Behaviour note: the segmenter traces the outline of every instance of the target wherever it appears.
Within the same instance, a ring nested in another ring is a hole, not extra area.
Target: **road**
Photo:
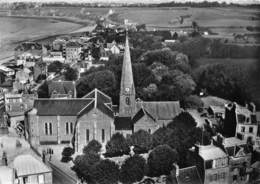
[[[53,184],[75,184],[78,182],[74,180],[74,179],[67,175],[55,166],[51,164],[50,165],[50,166],[53,170]]]

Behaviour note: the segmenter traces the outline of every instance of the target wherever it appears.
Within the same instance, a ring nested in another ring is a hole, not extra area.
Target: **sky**
[[[61,2],[76,3],[80,3],[84,2],[89,3],[93,2],[94,3],[98,2],[105,3],[113,2],[114,3],[140,3],[138,2],[147,3],[153,3],[170,2],[174,0],[0,0],[0,2]],[[215,1],[222,2],[231,3],[246,4],[250,4],[254,3],[256,4],[260,4],[260,0],[206,0],[209,2]],[[192,2],[200,2],[205,0],[175,0],[175,2],[183,2],[187,1]]]

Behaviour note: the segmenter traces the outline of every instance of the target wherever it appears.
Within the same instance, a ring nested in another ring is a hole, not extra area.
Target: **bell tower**
[[[133,77],[131,59],[129,46],[128,35],[126,31],[125,51],[124,52],[124,53],[121,78],[120,93],[119,115],[119,117],[131,117],[134,115],[135,111],[135,105],[136,107],[135,100],[135,89]]]

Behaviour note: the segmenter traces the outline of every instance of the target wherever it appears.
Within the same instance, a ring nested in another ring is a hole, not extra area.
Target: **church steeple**
[[[131,59],[129,46],[128,35],[126,32],[126,35],[125,48],[124,55],[122,69],[121,81],[120,92],[120,97],[119,112],[119,116],[122,117],[131,117],[134,115],[135,111],[135,90],[133,77]]]

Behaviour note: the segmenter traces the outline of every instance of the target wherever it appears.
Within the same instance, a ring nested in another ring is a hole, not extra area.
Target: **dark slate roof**
[[[119,116],[115,117],[114,123],[115,127],[115,130],[133,130],[133,125],[131,119],[131,117],[117,117]]]
[[[134,124],[138,121],[144,116],[147,115],[148,116],[155,121],[157,120],[148,112],[143,108],[141,108],[135,115],[132,120],[133,125]]]
[[[59,115],[64,116],[75,116],[88,105],[94,100],[92,99],[36,99],[34,103],[34,108],[38,109],[37,110],[37,115],[48,116],[55,116]]]
[[[77,42],[68,42],[66,45],[66,47],[74,47],[77,48],[82,46]]]
[[[68,94],[70,90],[72,92],[72,96],[74,97],[76,89],[76,85],[75,82],[71,81],[51,81],[48,85],[49,96],[51,96],[55,90],[56,94]]]
[[[151,102],[137,101],[136,106],[137,112],[142,108],[144,108],[154,119],[159,120],[171,120],[179,114],[181,113],[182,109],[181,110],[179,101],[163,101]]]
[[[99,90],[97,89],[95,89],[89,93],[82,98],[94,99],[94,107],[98,109],[105,114],[112,118],[114,118],[114,113],[112,103],[112,99],[108,96]],[[85,113],[87,109],[86,109],[82,111],[81,114]]]
[[[179,170],[179,175],[176,177],[177,181],[178,184],[202,184],[202,182],[198,173],[196,166],[192,166],[192,167],[183,168]]]

